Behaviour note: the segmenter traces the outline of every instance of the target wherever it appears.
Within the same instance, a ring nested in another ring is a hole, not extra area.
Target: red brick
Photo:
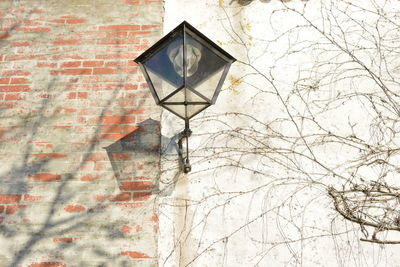
[[[93,75],[111,74],[115,74],[116,73],[116,69],[108,68],[94,68],[93,71]]]
[[[3,71],[2,75],[5,76],[27,76],[31,75],[31,73],[27,71],[19,70],[5,70],[7,71]]]
[[[36,66],[42,68],[53,68],[57,67],[57,63],[42,62],[38,62]]]
[[[153,183],[151,182],[134,182],[130,181],[128,182],[122,182],[120,188],[120,190],[125,191],[138,191],[151,190],[153,187]]]
[[[141,28],[141,30],[145,30],[157,28],[158,29],[162,28],[161,27],[160,25],[142,25]]]
[[[147,45],[138,45],[134,46],[133,50],[140,51],[144,51],[148,49],[150,47]]]
[[[125,0],[123,1],[127,4],[133,4],[131,5],[135,4],[135,5],[140,3],[140,0]]]
[[[118,161],[124,161],[131,160],[131,156],[130,154],[118,153],[112,153],[113,160]]]
[[[31,32],[50,32],[51,30],[51,28],[45,27],[40,27],[30,28],[24,27],[20,27],[15,29],[17,30],[15,31]]]
[[[24,198],[23,200],[27,202],[36,202],[41,200],[45,197],[41,196],[36,196],[28,194],[26,194],[25,193]]]
[[[103,118],[103,122],[106,123],[135,123],[136,121],[136,117],[132,116],[104,116]]]
[[[64,208],[64,210],[67,212],[72,213],[76,213],[85,211],[85,207],[80,205],[69,205]]]
[[[72,114],[76,113],[77,109],[64,109],[65,113],[68,114]]]
[[[5,96],[5,100],[20,100],[24,99],[24,95],[23,97],[22,95],[18,93],[16,94],[6,94]]]
[[[63,62],[61,65],[62,68],[79,67],[81,66],[81,62],[79,61],[71,61],[69,62]]]
[[[31,91],[30,86],[26,85],[10,85],[8,86],[0,86],[0,92],[26,92]]]
[[[72,243],[73,239],[74,238],[53,238],[53,242],[58,243]]]
[[[69,125],[60,125],[58,126],[53,126],[54,129],[69,129],[73,127]]]
[[[104,61],[84,61],[83,63],[83,67],[102,67],[104,65]]]
[[[39,21],[27,20],[26,19],[23,23],[25,24],[23,25],[30,26],[39,26],[43,25],[43,23]]]
[[[68,24],[78,24],[86,22],[86,20],[84,19],[67,19],[66,22]]]
[[[120,31],[133,31],[140,30],[141,25],[111,25],[107,26],[100,26],[99,29],[100,30]]]
[[[63,15],[65,16],[61,16],[61,18],[68,19],[74,19],[79,18],[75,15]]]
[[[114,125],[106,125],[101,128],[101,132],[104,133],[121,133],[122,127],[123,126],[116,124],[112,124]]]
[[[122,107],[129,107],[136,106],[137,103],[135,99],[121,99],[117,100],[118,105]]]
[[[138,70],[137,68],[131,68],[125,67],[120,69],[122,70],[121,71],[125,73],[131,74],[135,74],[139,71]]]
[[[153,222],[157,223],[159,221],[158,216],[159,215],[153,215],[150,220]]]
[[[60,55],[56,55],[52,56],[52,59],[56,60],[69,59],[85,59],[85,56],[83,55],[67,55],[64,54]]]
[[[121,39],[111,39],[107,38],[107,39],[98,40],[98,44],[103,45],[113,45],[130,44],[136,44],[138,43],[137,40]]]
[[[99,202],[104,201],[110,198],[110,196],[108,195],[96,195],[95,197],[94,195],[94,199],[97,201],[101,201]]]
[[[88,174],[83,176],[79,179],[82,181],[93,181],[101,177],[97,175]]]
[[[29,178],[38,181],[42,181],[47,182],[60,180],[61,179],[61,175],[57,174],[45,173],[41,173],[37,174],[29,176]]]
[[[87,99],[88,97],[88,93],[86,92],[78,92],[78,99]]]
[[[128,59],[132,60],[132,58],[136,58],[138,55],[138,53],[121,53],[111,54],[112,53],[108,54],[96,55],[96,59]]]
[[[64,24],[66,20],[64,19],[57,19],[50,21],[56,23],[60,24]]]
[[[32,59],[41,60],[47,60],[47,57],[43,55],[33,54],[16,54],[12,55],[9,55],[7,58],[8,61],[28,60],[34,60]]]
[[[8,33],[10,32],[6,32],[4,33],[0,33],[0,40],[10,38],[11,36],[12,35]],[[4,30],[6,31],[10,30],[8,29]]]
[[[143,108],[139,108],[135,110],[134,113],[135,114],[143,114],[145,110]]]
[[[80,44],[80,41],[78,40],[57,40],[53,42],[53,45],[76,45]]]
[[[28,266],[29,267],[67,267],[67,265],[63,263],[59,262],[40,262],[36,263],[33,263]]]
[[[137,40],[138,37],[143,37],[150,34],[155,33],[152,31],[138,31],[134,32],[130,32],[129,37],[130,38],[135,39],[133,40]]]
[[[144,201],[150,198],[151,194],[152,196],[151,192],[134,192],[133,195],[133,200],[136,201]]]
[[[10,84],[29,84],[31,83],[29,79],[25,78],[12,78]]]
[[[0,203],[5,204],[18,203],[21,199],[22,198],[21,195],[13,194],[0,194]]]
[[[140,258],[150,258],[149,256],[143,253],[135,251],[125,251],[120,253],[122,254],[120,255],[128,256],[135,259]]]
[[[39,153],[37,154],[33,154],[33,156],[40,158],[50,158],[54,159],[61,158],[66,158],[67,156],[67,154],[51,153]]]
[[[68,94],[67,98],[70,99],[76,99],[77,97],[77,93],[75,92],[72,92],[68,93]]]
[[[67,75],[91,75],[92,73],[92,69],[88,68],[79,68],[75,69],[67,69],[56,71],[52,71],[51,74],[54,75],[60,74]]]
[[[123,227],[122,225],[121,232],[126,233],[130,233],[132,231],[132,227],[128,226],[129,225],[124,225]]]
[[[70,92],[68,96],[69,99],[87,99],[88,97],[88,93],[86,92]]]
[[[118,66],[121,67],[126,66],[126,62],[124,61],[110,61],[106,62],[105,66],[108,67],[114,67]]]
[[[0,102],[0,109],[6,109],[21,108],[21,106],[17,104],[17,103],[13,101],[14,102]],[[6,140],[2,138],[1,141],[6,142],[11,142],[12,139],[8,140]]]
[[[22,42],[13,42],[12,41],[11,46],[17,47],[26,46],[31,46],[36,44],[39,42],[20,41]]]
[[[125,84],[124,87],[125,90],[137,90],[138,86],[135,84]]]
[[[7,206],[6,210],[6,214],[13,214],[17,212],[17,211],[26,207],[28,205],[10,205],[8,206]]]
[[[4,212],[5,208],[4,206],[0,206],[0,214]]]
[[[106,165],[104,163],[100,162],[95,162],[94,170],[97,171],[104,171],[106,169]]]
[[[128,36],[128,32],[108,32],[106,33],[108,38],[115,38],[119,37],[119,38],[123,37],[121,38],[126,38]]]
[[[129,66],[133,66],[138,67],[139,65],[135,62],[133,60],[129,60],[128,63]]]
[[[8,11],[11,13],[24,13],[25,11],[25,9],[23,8],[20,8],[16,9],[12,9]]]
[[[117,195],[112,197],[111,200],[112,201],[116,201],[114,202],[121,201],[127,201],[131,200],[131,193],[129,192],[124,192],[122,193],[121,193]]]
[[[108,157],[106,153],[92,153],[91,155],[86,157],[84,160],[87,161],[108,161]]]

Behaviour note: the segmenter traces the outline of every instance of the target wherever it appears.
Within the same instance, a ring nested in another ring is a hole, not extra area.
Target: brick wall
[[[155,106],[144,81],[133,59],[161,37],[163,12],[162,1],[156,0],[61,0],[29,0],[24,1],[0,0],[0,208],[0,266],[152,266],[157,264],[157,237],[158,221],[155,192],[159,173],[159,109]]]

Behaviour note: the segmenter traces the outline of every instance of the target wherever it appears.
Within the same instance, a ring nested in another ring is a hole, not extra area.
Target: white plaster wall
[[[327,30],[337,40],[346,40],[350,46],[367,46],[369,36],[360,39],[359,32],[353,32],[355,22],[347,20],[344,14],[326,11],[342,8],[337,0],[322,4],[318,1],[256,1],[244,7],[235,2],[211,0],[198,1],[165,0],[164,34],[186,20],[221,46],[238,60],[232,67],[216,104],[194,118],[191,122],[193,133],[190,142],[192,172],[184,174],[178,170],[176,154],[169,148],[170,138],[182,130],[183,122],[166,110],[162,116],[162,131],[165,148],[162,161],[160,212],[159,266],[398,266],[400,256],[396,253],[398,245],[384,245],[359,241],[363,236],[359,224],[344,219],[335,209],[328,192],[331,187],[342,189],[354,178],[360,183],[382,176],[383,167],[364,164],[359,169],[350,164],[360,157],[361,149],[338,142],[328,142],[329,136],[339,136],[347,140],[357,138],[378,148],[381,144],[372,129],[375,116],[369,102],[352,92],[381,93],[373,82],[353,63],[346,63],[348,55],[327,41],[325,37],[296,13],[301,10],[314,26]],[[365,50],[350,50],[374,71],[376,55]],[[351,12],[354,19],[375,21],[375,13],[365,12]],[[369,10],[376,8],[366,0],[353,2]],[[396,232],[379,237],[385,240],[400,240]],[[397,186],[394,172],[389,172],[383,177]],[[336,17],[347,31],[344,38],[340,28],[334,27]],[[385,143],[389,147],[396,148],[396,137]],[[395,7],[395,2],[379,5],[389,10]],[[390,69],[396,62],[392,60],[386,64]],[[353,74],[345,76],[341,70],[347,70]],[[373,229],[367,229],[370,239]],[[397,129],[397,122],[393,122],[393,129]],[[309,92],[304,93],[303,88],[310,88]],[[388,73],[380,72],[384,78]]]

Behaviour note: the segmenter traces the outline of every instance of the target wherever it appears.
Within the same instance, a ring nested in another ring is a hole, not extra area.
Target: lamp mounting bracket
[[[191,136],[192,132],[189,127],[189,120],[185,120],[185,128],[182,132],[178,134],[178,153],[180,160],[181,165],[185,174],[191,171],[191,165],[189,159],[189,153],[188,138]],[[183,139],[186,139],[186,150],[185,157],[183,154]]]

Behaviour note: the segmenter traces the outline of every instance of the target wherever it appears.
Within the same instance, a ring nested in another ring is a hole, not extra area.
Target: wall
[[[0,266],[155,266],[157,262],[157,242],[158,220],[155,194],[159,172],[159,109],[154,105],[146,85],[133,60],[161,36],[163,12],[162,2],[157,0],[80,1],[36,0],[23,1],[1,0],[0,5],[0,211]]]
[[[172,151],[165,148],[161,162],[162,172],[160,183],[167,193],[160,200],[160,213],[159,264],[165,266],[398,266],[399,224],[398,140],[399,132],[398,60],[399,48],[393,44],[399,37],[397,13],[398,3],[394,1],[277,1],[244,1],[214,0],[200,1],[166,0],[164,32],[168,32],[185,19],[238,59],[231,70],[216,104],[191,120],[190,154],[193,171],[186,175],[178,170],[177,157]],[[182,122],[166,110],[162,115],[162,135],[171,138],[183,129]]]
[[[0,65],[0,149],[0,266],[295,266],[396,266],[399,259],[396,244],[400,244],[398,202],[400,194],[398,179],[399,97],[397,91],[399,76],[397,59],[400,51],[395,41],[399,39],[398,2],[386,1],[215,0],[197,1],[179,0],[153,1],[147,0],[87,1],[1,0]],[[184,175],[179,169],[176,152],[176,134],[183,129],[183,122],[165,110],[162,114],[160,135],[160,113],[132,59],[185,19],[238,59],[231,70],[216,104],[191,120],[190,155],[193,171]]]

